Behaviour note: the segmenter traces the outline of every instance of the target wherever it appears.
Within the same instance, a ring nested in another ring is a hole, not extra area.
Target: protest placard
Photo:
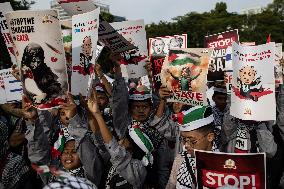
[[[164,62],[161,72],[161,80],[163,85],[167,86],[168,89],[173,91],[174,96],[168,99],[169,102],[179,102],[195,106],[200,105],[207,105],[206,91],[207,87],[207,74],[210,54],[213,49],[203,48],[190,48],[188,49],[177,49],[169,51],[169,56],[167,56]]]
[[[13,10],[9,2],[4,2],[6,3],[0,3],[0,30],[3,37],[5,43],[10,56],[12,64],[17,64],[16,57],[15,53],[17,52],[15,48],[14,50],[15,44],[14,46],[13,40],[9,32],[9,29],[7,23],[6,18],[4,15],[8,12],[13,11]],[[7,68],[11,68],[12,65],[6,64],[5,65],[1,65],[2,68],[7,69]]]
[[[75,15],[89,12],[95,10],[97,7],[93,1],[91,0],[57,0],[57,1],[64,10],[71,16]]]
[[[23,90],[22,88],[21,81],[17,80],[12,74],[12,69],[10,68],[8,69],[4,69],[0,70],[0,104],[2,104],[16,101],[20,101],[22,100],[22,96]]]
[[[266,189],[266,160],[265,153],[254,153],[244,154],[212,152],[195,150],[196,167],[197,177],[197,188],[202,189],[216,189],[224,187],[235,189]]]
[[[129,42],[121,35],[106,21],[100,16],[99,35],[98,33],[99,38],[98,39],[100,44],[105,46],[109,48],[113,53],[121,53],[130,50],[135,49],[135,46]]]
[[[167,36],[161,37],[149,38],[149,45],[148,43],[149,51],[149,56],[155,55],[159,55],[162,56],[162,55],[166,56],[168,53],[170,49],[181,48],[187,48],[187,34],[181,34],[183,35],[179,35]]]
[[[212,48],[214,49],[211,55],[210,60],[208,75],[208,81],[223,81],[224,79],[224,72],[226,60],[226,49],[231,46],[234,41],[238,42],[239,41],[238,30],[229,30],[231,31],[227,31],[220,33],[212,35],[205,36],[205,47],[208,48]]]
[[[71,88],[71,93],[74,95],[79,95],[80,92],[83,96],[87,96],[88,82],[91,76],[94,72],[94,66],[96,58],[96,53],[98,36],[99,18],[100,10],[99,8],[93,11],[81,14],[72,16],[72,65]]]
[[[265,121],[266,120],[276,120],[275,86],[274,68],[275,54],[275,43],[270,43],[266,44],[257,46],[243,46],[233,43],[232,53],[233,67],[233,74],[231,102],[231,107],[230,111],[231,115],[240,119],[247,120]],[[269,109],[269,111],[262,111],[266,109]]]
[[[21,78],[24,92],[32,101],[33,105],[40,109],[47,109],[59,106],[59,103],[64,101],[66,93],[68,89],[64,48],[63,47],[61,30],[57,10],[44,10],[42,11],[20,11],[10,12],[5,15],[7,19],[9,30],[19,54],[15,54],[20,65]]]
[[[122,59],[120,62],[122,70],[123,77],[130,78],[138,78],[148,74],[147,73],[147,72],[145,68],[144,68],[147,58],[148,51],[147,48],[146,34],[144,22],[143,20],[139,20],[135,21],[131,21],[117,22],[111,23],[111,26],[129,42],[136,47],[134,48],[136,49],[129,50],[122,53]]]

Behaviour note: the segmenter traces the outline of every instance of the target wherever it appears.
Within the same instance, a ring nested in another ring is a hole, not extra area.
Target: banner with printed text
[[[96,53],[98,37],[98,33],[99,19],[100,10],[99,8],[93,11],[81,14],[72,16],[72,65],[71,88],[71,93],[74,95],[79,95],[80,92],[83,96],[87,96],[88,86],[88,82],[91,76],[94,72],[94,68],[96,57]]]
[[[20,65],[21,77],[24,94],[30,98],[34,106],[40,109],[48,109],[59,106],[59,103],[65,100],[67,89],[68,91],[67,75],[64,49],[62,41],[62,35],[57,10],[45,10],[43,11],[19,11],[11,12],[6,14],[7,21],[10,33],[14,41],[18,54],[16,53],[18,61]]]
[[[168,89],[174,91],[174,96],[167,100],[170,102],[179,102],[195,106],[200,105],[207,105],[206,88],[207,90],[207,75],[210,55],[213,49],[203,48],[189,48],[187,49],[180,49],[170,50],[168,55],[165,60],[161,72],[161,80],[163,85],[167,86]]]
[[[260,121],[275,120],[276,118],[275,86],[274,68],[275,56],[275,43],[270,43],[262,45],[256,46],[243,46],[233,43],[232,51],[233,69],[233,76],[231,98],[231,107],[230,111],[231,115],[240,119],[245,120],[253,120]],[[270,111],[264,111],[262,110],[269,110]]]
[[[231,46],[232,46],[232,42],[236,41],[237,42],[239,41],[238,30],[229,30],[231,31],[227,31],[220,33],[212,35],[205,36],[205,44],[204,44],[206,48],[210,48],[214,49],[211,55],[210,60],[208,75],[208,81],[223,81],[224,79],[224,74],[226,59],[226,49]]]
[[[6,19],[5,14],[8,12],[13,11],[13,10],[9,2],[4,2],[6,3],[0,3],[0,30],[3,37],[5,43],[10,56],[12,64],[18,65],[17,64],[16,57],[14,48],[15,46],[13,42],[13,40],[9,32],[9,30]],[[11,68],[12,65],[1,65],[0,67],[5,69],[10,68]]]
[[[195,150],[196,167],[197,177],[197,188],[202,189],[216,189],[225,187],[235,189],[266,189],[266,158],[265,153],[252,153],[248,154],[211,152]]]
[[[122,53],[121,54],[123,58],[120,62],[122,71],[123,77],[129,78],[139,78],[148,74],[144,67],[146,62],[148,53],[147,46],[146,34],[144,22],[143,20],[138,20],[136,21],[128,21],[111,23],[111,26],[129,42],[136,47],[134,48],[136,49],[129,50]]]

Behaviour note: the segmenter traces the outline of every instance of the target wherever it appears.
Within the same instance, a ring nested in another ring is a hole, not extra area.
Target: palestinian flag
[[[200,62],[200,57],[202,57],[194,53],[186,53],[184,52],[179,54],[175,52],[170,52],[169,57],[168,55],[168,60],[172,66],[181,66],[186,64],[191,63],[195,65],[198,65]]]
[[[141,89],[141,90],[138,89],[134,90],[130,90],[129,93],[129,99],[132,100],[137,101],[141,101],[149,99],[153,98],[152,97],[151,91],[145,87],[145,89]]]
[[[64,131],[61,129],[59,133],[59,135],[58,139],[54,144],[54,145],[51,150],[51,154],[53,159],[58,158],[62,153],[63,152],[66,141],[66,137],[64,135]]]

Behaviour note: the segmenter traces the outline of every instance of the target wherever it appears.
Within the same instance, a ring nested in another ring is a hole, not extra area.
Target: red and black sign
[[[219,187],[225,186],[229,186],[240,189],[266,189],[265,172],[265,153],[255,154],[234,154],[218,153],[199,151],[195,151],[196,163],[197,177],[198,189],[215,189]]]

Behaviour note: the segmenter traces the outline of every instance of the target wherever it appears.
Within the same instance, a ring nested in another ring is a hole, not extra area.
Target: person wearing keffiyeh
[[[8,148],[9,148],[8,141],[8,128],[6,124],[1,121],[0,122],[0,188],[10,189],[25,188],[23,189],[28,188],[32,186],[32,180],[29,178],[32,174],[30,168],[26,163],[23,157],[9,151]]]
[[[214,119],[211,107],[207,106],[197,106],[178,114],[178,122],[180,129],[180,139],[183,144],[183,152],[177,155],[174,162],[171,173],[166,189],[175,189],[173,188],[182,189],[193,189],[197,188],[195,174],[195,170],[194,149],[202,150],[211,151],[213,146],[214,134]]]

